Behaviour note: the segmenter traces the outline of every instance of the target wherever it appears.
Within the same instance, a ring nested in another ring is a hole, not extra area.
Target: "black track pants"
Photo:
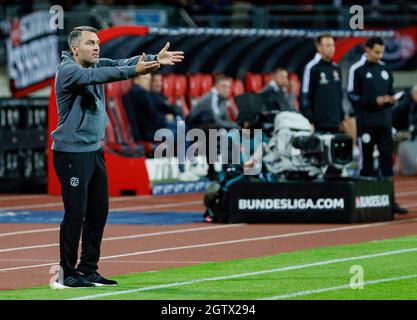
[[[92,152],[85,152],[79,153],[54,151],[54,166],[62,187],[62,196],[64,204],[64,217],[60,227],[60,264],[63,269],[65,277],[76,274],[76,267],[79,241],[82,232],[82,245],[81,258],[77,269],[82,273],[87,274],[95,272],[98,268],[97,264],[100,256],[100,249],[104,228],[107,220],[109,203],[108,192],[108,182],[104,159],[104,151],[102,149]]]
[[[393,155],[394,149],[392,135],[390,127],[374,127],[362,128],[358,127],[358,143],[362,157],[362,163],[361,176],[377,176],[381,175],[385,177],[389,177],[393,176]],[[379,151],[380,174],[374,169],[373,154],[375,144]]]

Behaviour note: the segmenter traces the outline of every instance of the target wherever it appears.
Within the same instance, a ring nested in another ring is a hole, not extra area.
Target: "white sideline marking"
[[[60,264],[58,263],[60,262],[56,262],[52,263],[40,264],[27,266],[17,267],[8,268],[0,269],[0,273],[1,272],[16,270],[27,269],[41,267],[56,265]]]
[[[176,208],[185,206],[202,205],[203,205],[203,200],[198,200],[200,201],[192,201],[176,203],[159,204],[153,205],[143,205],[139,206],[125,207],[111,209],[108,211],[112,212],[125,211],[130,211],[146,209],[164,208],[168,208],[172,207]]]
[[[328,228],[298,232],[258,237],[247,238],[217,242],[207,243],[192,245],[175,247],[158,249],[121,254],[104,257],[101,260],[124,257],[154,253],[175,251],[179,250],[200,248],[241,243],[253,241],[268,240],[282,238],[325,233],[330,232],[344,231],[348,230],[366,228],[372,228],[370,227],[398,224],[402,221],[396,221],[394,222],[385,222],[374,224],[373,225],[369,224],[354,226],[342,227]],[[412,220],[416,222],[417,218],[406,221]]]
[[[109,212],[122,211],[130,211],[144,209],[161,208],[178,207],[196,205],[203,204],[202,200],[198,201],[194,201],[182,202],[162,204],[150,205],[144,205],[127,207],[123,207],[111,209],[110,208]],[[36,209],[48,207],[52,207],[63,206],[63,202],[55,202],[53,203],[40,204],[26,205],[12,206],[4,207],[0,207],[0,210],[21,210]]]
[[[105,238],[101,241],[109,241],[130,239],[143,238],[148,237],[165,235],[182,233],[198,231],[212,230],[237,227],[241,226],[243,224],[234,224],[232,225],[225,225],[204,227],[190,228],[181,229],[173,230],[169,230],[157,232],[125,236],[111,237]],[[0,249],[0,253],[8,252],[25,250],[51,247],[55,247],[59,246],[59,243],[52,243],[50,244],[37,245],[31,246],[27,246],[11,248]]]
[[[409,186],[407,185],[412,184],[413,186],[417,184],[417,179],[413,179],[415,180],[398,181],[394,181],[394,185],[395,187],[402,186]]]
[[[167,252],[179,250],[198,248],[208,247],[240,243],[254,241],[275,239],[280,238],[284,238],[307,235],[341,231],[357,229],[378,227],[381,226],[405,223],[411,221],[416,221],[417,218],[404,220],[378,223],[360,225],[343,227],[328,228],[291,233],[268,236],[249,238],[218,242],[206,243],[201,244],[177,247],[172,247],[129,253],[110,256],[101,257],[100,260],[104,260],[123,257],[139,255],[162,252]],[[39,267],[50,266],[58,263],[51,263],[49,264],[33,265],[0,269],[0,271],[10,271],[17,270],[34,268]]]
[[[402,205],[400,205],[406,208],[413,208],[417,207],[417,202],[413,202],[415,203],[411,203]]]
[[[417,191],[408,191],[406,192],[396,192],[395,195],[396,198],[403,197],[405,197],[413,195],[417,195]]]
[[[1,232],[0,237],[12,236],[17,235],[29,234],[36,233],[48,232],[53,231],[57,231],[60,229],[55,227],[56,228],[49,228],[37,229],[18,231],[6,233],[2,233]]]
[[[45,194],[42,194],[38,195],[23,195],[9,196],[5,196],[0,198],[0,201],[7,201],[20,200],[37,199],[41,199],[47,197],[49,197],[50,196]]]
[[[115,209],[110,209],[109,211],[111,212],[125,211],[131,211],[141,209],[155,208],[174,207],[178,207],[179,204],[160,204],[158,205],[145,205],[133,207],[129,207],[123,208],[123,207]],[[48,228],[44,229],[40,229],[26,230],[13,232],[5,233],[0,234],[0,237],[19,235],[24,234],[46,232],[59,230],[59,228]],[[201,201],[193,201],[191,202],[183,202],[182,204],[185,206],[199,204],[201,204]],[[44,207],[47,205],[38,205]],[[0,210],[5,210],[4,208],[0,208]],[[145,197],[147,196],[142,196]]]
[[[339,290],[344,289],[348,289],[350,288],[350,284],[346,284],[346,285],[337,286],[333,287],[317,289],[313,290],[302,291],[289,294],[273,296],[273,297],[257,299],[258,300],[276,300],[293,298],[295,297],[309,295],[313,294],[326,292]],[[380,279],[367,281],[363,282],[363,285],[369,285],[381,283],[388,282],[403,280],[408,279],[417,278],[417,274],[412,274],[414,275],[409,275]]]
[[[213,263],[218,261],[208,260],[178,260],[172,261],[174,260],[129,260],[116,260],[114,261],[102,261],[102,263],[117,263],[144,264],[152,263],[155,264],[155,263],[162,264],[175,264],[194,263],[198,264],[205,263]],[[55,262],[55,260],[49,259],[1,259],[0,257],[0,262]]]
[[[59,230],[59,228],[48,228],[44,229],[41,229],[27,230],[0,234],[0,237],[11,236],[25,234],[46,232]],[[136,210],[140,209],[155,208],[155,206],[136,206],[138,207],[130,207],[124,208],[110,209],[110,212],[125,211],[123,210],[130,211]],[[413,203],[402,205],[402,206],[406,208],[410,208],[417,207],[417,202]],[[401,197],[402,196],[406,194],[407,195],[411,195],[411,192],[406,192],[404,193],[399,193]],[[191,205],[197,204],[201,204],[200,200],[195,202],[191,202]],[[151,196],[144,196],[135,196],[135,198],[144,197],[142,198],[150,197],[152,197]],[[6,206],[2,208],[0,206],[0,210],[8,210]],[[162,206],[175,206],[174,204],[170,205],[166,204],[163,204]],[[127,199],[124,197],[117,197],[123,200],[123,199],[130,200],[132,199]],[[57,203],[53,204],[59,205],[63,203],[61,202]],[[44,207],[49,204],[43,204],[45,205],[41,205],[39,206]],[[27,208],[33,208],[33,206],[27,206]],[[161,207],[161,205],[157,205],[156,206],[157,206]]]
[[[34,204],[30,205],[26,205],[12,206],[0,207],[0,210],[23,210],[30,209],[45,208],[50,207],[63,206],[63,203],[61,202],[51,202],[53,203]]]
[[[374,254],[343,258],[298,265],[266,270],[224,276],[198,279],[188,281],[171,283],[154,286],[111,292],[100,294],[77,297],[68,300],[85,300],[105,297],[126,294],[168,288],[189,285],[197,283],[213,281],[226,280],[245,277],[262,275],[272,273],[288,271],[312,267],[321,266],[343,262],[346,262],[356,260],[362,260],[386,256],[413,252],[417,252],[417,248],[408,248],[410,249],[405,249],[389,251]]]

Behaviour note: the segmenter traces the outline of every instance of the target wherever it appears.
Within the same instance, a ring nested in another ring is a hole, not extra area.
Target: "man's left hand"
[[[394,104],[398,101],[394,95],[390,96],[387,96],[390,98],[387,98],[388,103],[393,104]]]
[[[180,62],[184,59],[184,52],[182,51],[168,51],[170,44],[171,43],[167,42],[163,49],[158,53],[157,57],[157,61],[162,65],[173,65]]]

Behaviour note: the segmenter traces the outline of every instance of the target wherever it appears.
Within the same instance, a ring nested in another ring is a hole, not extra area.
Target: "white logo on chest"
[[[321,72],[320,75],[320,79],[319,83],[322,84],[327,84],[329,82],[326,77],[326,74],[323,72]]]
[[[371,73],[369,72],[366,73],[366,78],[369,79],[373,77]]]
[[[389,75],[387,71],[386,70],[382,70],[384,71],[381,71],[381,75],[382,79],[387,80],[389,79]]]

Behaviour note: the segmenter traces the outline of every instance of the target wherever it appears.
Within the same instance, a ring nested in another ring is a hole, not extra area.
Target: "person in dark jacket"
[[[404,93],[393,110],[393,126],[398,130],[405,130],[410,131],[412,139],[415,139],[417,135],[417,83],[409,90],[404,91]]]
[[[378,37],[371,37],[366,41],[365,48],[365,53],[358,62],[354,63],[349,69],[347,90],[349,99],[352,104],[357,122],[358,134],[358,144],[362,158],[362,167],[360,173],[363,176],[380,176],[392,178],[393,174],[393,154],[394,148],[392,134],[392,107],[396,101],[394,94],[393,83],[394,79],[391,71],[381,60],[383,56],[385,47],[382,39]],[[373,153],[376,145],[380,154],[379,159],[380,172],[377,172],[374,167]],[[402,208],[396,203],[394,203],[394,212],[404,214],[408,211]]]
[[[163,129],[168,129],[172,134],[173,138],[172,143],[168,145],[174,153],[178,148],[178,143],[183,143],[186,150],[188,145],[185,141],[178,141],[177,133],[180,126],[184,126],[183,129],[186,134],[187,129],[183,120],[180,108],[169,103],[161,92],[152,92],[152,77],[155,75],[146,74],[137,76],[133,80],[133,85],[130,91],[127,95],[130,103],[125,106],[133,116],[129,122],[136,123],[139,129],[141,138],[146,141],[155,141],[155,135],[158,130]],[[184,181],[195,181],[200,178],[190,171],[186,171],[184,163],[179,163],[178,167],[179,171],[179,180]]]
[[[306,65],[303,77],[300,110],[303,115],[310,120],[316,130],[319,131],[335,133],[339,132],[339,127],[345,116],[342,104],[342,99],[341,74],[338,65],[332,60],[335,52],[335,45],[333,37],[328,34],[324,34],[317,37],[316,42],[317,53],[311,61]]]
[[[272,79],[260,92],[261,95],[265,100],[268,110],[283,111],[295,111],[294,104],[294,93],[288,91],[289,85],[288,71],[285,68],[279,67],[273,71],[272,75]]]
[[[212,89],[200,98],[200,99],[191,110],[187,118],[187,121],[191,127],[206,128],[216,128],[218,129],[223,128],[225,129],[240,128],[230,117],[228,111],[231,104],[230,100],[231,82],[231,78],[222,74],[218,74],[215,79],[215,83]]]
[[[200,99],[191,110],[187,118],[187,125],[191,128],[199,128],[204,130],[208,141],[209,133],[210,129],[228,129],[239,128],[238,124],[231,119],[227,111],[230,105],[231,78],[222,74],[218,74],[215,79],[215,83],[212,89],[200,98]],[[218,180],[218,175],[212,162],[208,160],[214,156],[210,154],[210,144],[206,142],[206,155],[208,163],[208,170],[207,177],[211,180]]]
[[[151,83],[150,90],[151,94],[154,98],[158,109],[166,114],[171,114],[178,120],[183,120],[183,113],[182,108],[176,105],[169,102],[168,97],[164,95],[162,91],[163,85],[162,74],[158,73],[153,73],[151,79]]]
[[[154,136],[156,131],[162,128],[167,128],[167,122],[174,120],[173,114],[166,114],[160,110],[154,97],[150,92],[151,86],[151,75],[149,74],[134,76],[132,88],[128,94],[130,98],[131,106],[133,110],[134,118],[130,120],[137,123],[140,133],[141,138],[146,141],[154,141]]]
[[[58,111],[58,126],[52,133],[53,144],[52,144],[54,167],[60,182],[64,207],[64,216],[60,228],[60,261],[61,271],[57,281],[53,283],[55,288],[79,287],[89,287],[97,285],[117,285],[116,281],[104,278],[97,272],[101,243],[109,207],[107,174],[101,145],[108,119],[105,108],[104,83],[125,80],[139,74],[154,72],[161,65],[174,64],[183,60],[183,52],[168,52],[169,43],[156,55],[143,55],[125,59],[115,60],[99,58],[100,50],[99,39],[95,28],[83,26],[72,30],[68,38],[70,52],[63,51],[63,59],[58,68],[55,79],[55,88]],[[81,234],[82,238],[81,258],[77,268],[78,250]]]

